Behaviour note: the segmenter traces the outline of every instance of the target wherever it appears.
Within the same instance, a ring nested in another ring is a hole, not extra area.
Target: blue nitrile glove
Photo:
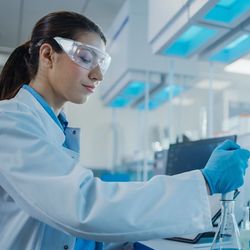
[[[225,142],[220,145],[216,147],[209,159],[204,169],[201,170],[210,188],[211,194],[218,193],[226,193],[234,190],[243,185],[244,181],[245,170],[246,170],[248,164],[248,160],[250,156],[250,152],[245,149],[241,149],[239,145],[230,140],[226,140]]]

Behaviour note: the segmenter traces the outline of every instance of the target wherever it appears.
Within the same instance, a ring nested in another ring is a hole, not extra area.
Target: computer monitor
[[[173,175],[193,170],[200,169],[204,168],[212,152],[217,146],[223,142],[228,139],[236,142],[237,135],[232,135],[230,136],[220,137],[200,140],[181,143],[173,144],[170,145],[166,164],[166,175]]]

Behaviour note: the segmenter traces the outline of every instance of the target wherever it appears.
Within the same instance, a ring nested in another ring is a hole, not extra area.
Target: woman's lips
[[[90,92],[93,93],[95,88],[96,87],[82,84],[83,87],[84,85],[85,89],[86,89]]]

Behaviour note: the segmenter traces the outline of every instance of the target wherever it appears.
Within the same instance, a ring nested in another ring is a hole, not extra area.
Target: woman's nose
[[[102,73],[99,65],[97,65],[97,66],[89,71],[89,78],[93,81],[97,81],[99,82],[103,80],[103,75]]]

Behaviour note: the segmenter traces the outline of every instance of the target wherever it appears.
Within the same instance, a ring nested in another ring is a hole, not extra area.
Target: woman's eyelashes
[[[88,64],[92,63],[93,59],[93,54],[92,56],[91,52],[87,51],[85,51],[80,54],[79,55],[80,60],[84,63]]]

